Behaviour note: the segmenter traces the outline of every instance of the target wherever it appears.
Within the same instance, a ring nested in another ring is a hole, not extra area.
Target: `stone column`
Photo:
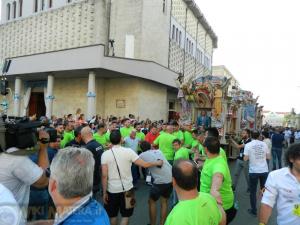
[[[51,118],[53,111],[53,101],[55,97],[53,95],[54,80],[54,76],[52,75],[48,75],[47,86],[47,94],[45,99],[46,103],[46,116],[49,118]]]
[[[15,116],[19,117],[20,115],[20,109],[21,93],[21,83],[22,83],[21,79],[17,77],[15,80],[15,85],[14,102],[14,116]]]
[[[95,117],[96,113],[96,103],[95,82],[95,73],[94,71],[90,71],[89,73],[88,84],[87,101],[87,117],[86,115],[87,120],[91,120],[94,115]]]

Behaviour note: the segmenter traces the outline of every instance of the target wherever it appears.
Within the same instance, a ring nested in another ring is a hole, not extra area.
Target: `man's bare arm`
[[[259,222],[265,224],[267,224],[272,213],[272,207],[270,207],[270,206],[263,203],[261,205],[259,216]]]
[[[210,194],[216,199],[217,203],[222,205],[223,204],[222,201],[221,196],[219,191],[223,182],[223,174],[219,173],[215,173],[213,176],[212,180],[211,191],[210,189]]]

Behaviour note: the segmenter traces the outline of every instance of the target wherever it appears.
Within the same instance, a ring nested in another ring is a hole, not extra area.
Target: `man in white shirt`
[[[124,138],[125,147],[128,148],[132,149],[134,152],[138,153],[138,149],[140,141],[140,139],[136,136],[136,132],[137,132],[135,129],[131,130],[131,131],[129,136]],[[139,167],[133,164],[131,170],[132,171],[133,183],[134,187],[136,188],[137,183],[139,178]]]
[[[260,181],[260,189],[263,190],[266,181],[268,176],[268,168],[267,159],[270,159],[270,151],[266,144],[262,141],[258,140],[260,133],[257,131],[252,131],[252,141],[245,145],[244,156],[244,160],[247,161],[249,160],[249,173],[250,195],[250,199],[251,209],[248,210],[249,214],[254,215],[252,216],[257,216],[257,208],[256,203],[257,195],[256,197],[257,192],[257,188],[258,180]]]
[[[122,218],[121,225],[128,225],[129,221],[129,217],[131,217],[133,213],[134,205],[134,201],[130,201],[132,207],[125,208],[125,192],[132,191],[133,187],[133,180],[131,172],[131,167],[132,163],[138,166],[146,168],[158,166],[162,166],[163,162],[162,160],[157,161],[153,162],[146,162],[139,158],[139,156],[133,150],[121,146],[121,134],[119,130],[113,130],[110,135],[110,140],[113,146],[110,150],[105,151],[102,155],[101,161],[102,167],[102,176],[103,198],[104,206],[110,218],[111,225],[116,225],[119,211],[120,211]]]
[[[260,225],[266,225],[272,213],[272,210],[276,202],[277,208],[277,225],[300,225],[300,144],[293,144],[287,151],[285,157],[286,162],[288,166],[279,170],[274,171],[270,173],[265,186],[265,191],[262,198],[262,202],[261,206],[259,219]]]
[[[284,135],[285,141],[288,147],[290,144],[290,139],[292,135],[292,132],[291,131],[287,126],[284,132],[283,131]]]
[[[295,139],[295,143],[300,143],[300,130],[298,130],[294,132]]]
[[[47,144],[40,143],[40,149],[38,155],[38,166],[34,163],[26,156],[17,155],[20,149],[14,148],[9,148],[4,152],[0,153],[0,183],[10,190],[12,193],[23,213],[23,220],[27,221],[26,220],[27,216],[27,209],[29,201],[30,185],[39,188],[45,188],[48,184],[48,179],[44,171],[49,167],[49,163],[47,149]],[[49,139],[49,134],[45,131],[39,131],[39,139]]]
[[[4,224],[17,225],[23,224],[25,223],[21,223],[21,216],[22,214],[17,202],[16,201],[12,194],[6,187],[1,184],[0,185],[0,224]]]

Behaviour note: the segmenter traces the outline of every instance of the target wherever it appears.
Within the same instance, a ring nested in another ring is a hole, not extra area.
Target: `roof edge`
[[[184,0],[187,5],[191,10],[194,14],[197,19],[199,20],[202,25],[207,31],[207,32],[212,39],[213,41],[213,47],[216,48],[218,47],[218,38],[217,36],[207,21],[196,2],[193,0]]]

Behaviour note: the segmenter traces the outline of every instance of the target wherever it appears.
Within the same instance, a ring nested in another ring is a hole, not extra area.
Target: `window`
[[[175,25],[173,25],[172,30],[172,38],[174,41],[175,37]]]
[[[67,3],[71,3],[73,1],[71,0],[67,0]]]
[[[163,0],[163,13],[165,13],[166,9],[166,0]]]
[[[191,47],[191,53],[193,56],[193,50],[194,46],[192,42]]]
[[[34,3],[34,12],[38,12],[38,1],[40,0],[35,0]]]
[[[174,111],[175,109],[175,102],[174,101],[170,101],[169,104],[169,111]]]
[[[22,17],[23,1],[24,0],[19,0],[19,17]]]
[[[187,37],[186,42],[186,52],[188,52],[189,39]]]
[[[201,50],[200,53],[200,60],[199,58],[201,65],[203,62],[203,54]]]
[[[178,34],[179,36],[178,32],[178,28],[176,28],[176,44],[178,41]]]
[[[45,8],[45,0],[41,0],[41,10],[42,12]]]
[[[181,40],[182,32],[180,30],[179,35],[179,40],[178,43],[180,47],[181,45]]]
[[[10,20],[10,10],[11,12],[10,8],[11,9],[10,5],[11,7],[10,3],[8,3],[6,9],[6,14],[7,12],[6,16],[7,14],[7,20]]]
[[[52,0],[49,0],[48,4],[48,8],[52,8]]]
[[[16,9],[17,5],[16,7],[16,1],[14,1],[13,4],[13,19],[17,18],[16,17],[16,13],[17,7]]]

